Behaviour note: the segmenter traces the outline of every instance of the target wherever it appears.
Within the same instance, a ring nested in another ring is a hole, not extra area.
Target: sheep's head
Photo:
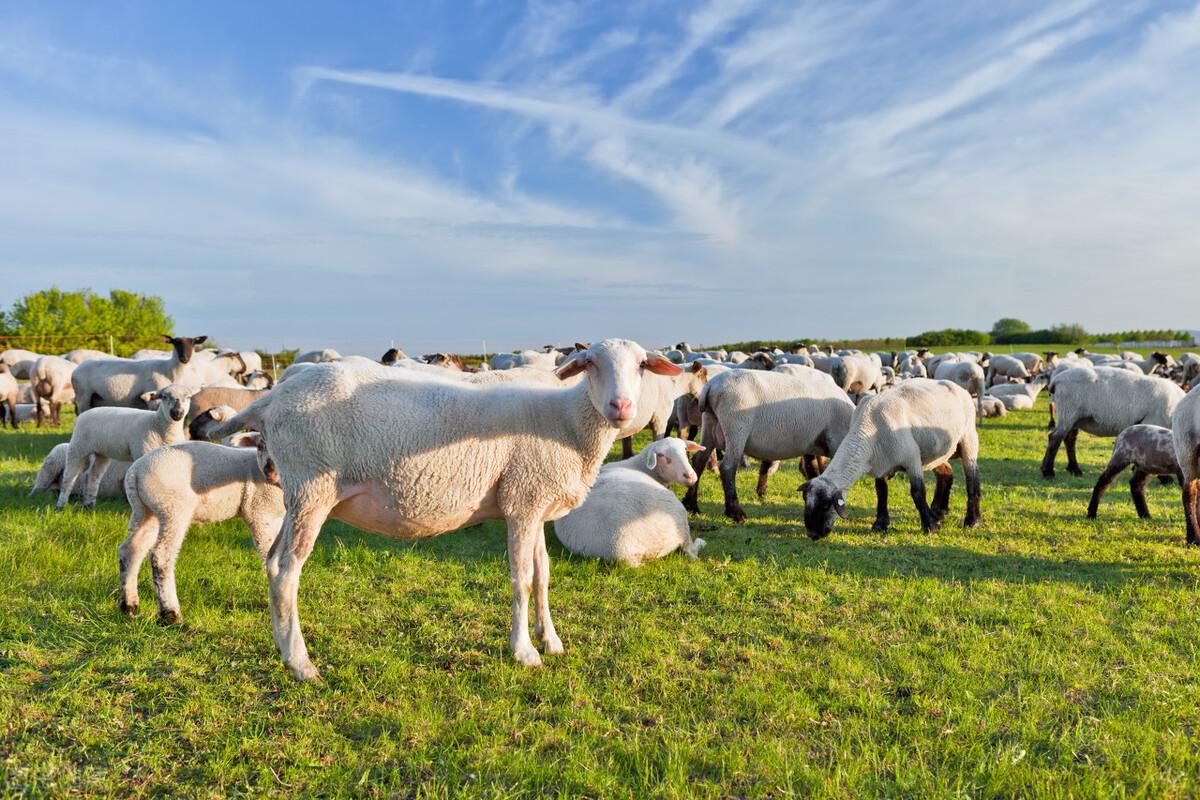
[[[185,364],[189,363],[192,357],[196,346],[206,341],[208,336],[190,337],[177,337],[167,334],[163,334],[163,339],[171,344],[180,363]]]
[[[804,516],[806,531],[810,539],[817,540],[825,537],[832,531],[837,517],[846,518],[846,499],[844,493],[826,478],[819,477],[802,485],[801,490],[805,505]]]
[[[401,352],[398,348],[392,347],[385,352],[381,358],[381,363],[385,365],[389,365],[393,364],[401,358]]]
[[[704,446],[697,443],[677,438],[666,438],[648,445],[638,456],[644,458],[646,466],[660,482],[666,485],[678,484],[691,487],[696,483],[698,478],[688,459],[688,454],[706,450]]]
[[[159,413],[169,416],[172,421],[178,422],[183,420],[189,409],[192,396],[197,392],[199,388],[176,384],[172,384],[156,391],[143,393],[140,398],[148,407],[153,408]]]
[[[642,377],[645,371],[671,377],[681,374],[682,368],[657,353],[647,351],[635,342],[623,339],[608,339],[572,354],[554,372],[561,380],[586,371],[589,396],[594,407],[612,428],[621,428],[630,423],[637,415],[637,399],[640,394]]]

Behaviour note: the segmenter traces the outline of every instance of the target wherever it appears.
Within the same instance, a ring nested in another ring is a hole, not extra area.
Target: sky
[[[441,350],[479,352],[623,336],[654,346],[767,338],[901,336],[941,326],[987,328],[1000,316],[1018,316],[1037,326],[1078,321],[1092,330],[1200,327],[1200,4],[1130,0],[768,2],[764,0],[505,2],[20,2],[0,1],[0,305],[40,288],[121,288],[162,295],[179,331],[238,347],[324,347],[376,356],[394,342],[413,354]]]

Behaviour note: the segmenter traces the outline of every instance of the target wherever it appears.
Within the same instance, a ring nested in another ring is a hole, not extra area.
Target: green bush
[[[928,331],[907,338],[905,344],[910,347],[914,346],[937,347],[967,345],[987,345],[991,341],[988,334],[978,330],[946,328],[948,329]]]

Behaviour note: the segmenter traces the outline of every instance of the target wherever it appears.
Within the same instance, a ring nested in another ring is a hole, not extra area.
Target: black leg
[[[1130,490],[1132,499],[1139,518],[1146,519],[1151,518],[1146,499],[1145,490],[1149,477],[1148,473],[1135,467],[1130,483]]]
[[[1054,465],[1058,450],[1066,435],[1056,429],[1049,434],[1047,448],[1043,460],[1041,470],[1044,478],[1048,479],[1053,478],[1055,474]]]
[[[719,470],[725,497],[725,515],[734,521],[740,523],[745,521],[746,516],[740,505],[736,484],[737,470],[740,458],[731,458],[728,453],[721,461]]]
[[[1200,523],[1198,523],[1198,495],[1200,495],[1200,479],[1194,479],[1185,482],[1182,494],[1186,527],[1186,544],[1200,546]]]
[[[978,463],[963,461],[965,483],[967,494],[967,509],[964,521],[964,527],[975,528],[981,523],[981,481]]]
[[[1175,475],[1166,474],[1157,476],[1158,482],[1162,485],[1169,486],[1175,484],[1176,480]]]
[[[758,480],[756,488],[757,497],[762,501],[765,497],[767,492],[768,478],[771,473],[773,468],[779,462],[765,461],[760,461]]]
[[[1064,438],[1068,460],[1067,470],[1071,475],[1082,476],[1083,473],[1077,461],[1076,454],[1076,442],[1078,434],[1078,430],[1073,430]]]
[[[1048,430],[1053,430],[1057,427],[1056,418],[1056,407],[1054,402],[1052,399],[1049,405],[1049,417]]]
[[[1114,458],[1107,466],[1100,476],[1094,488],[1088,508],[1087,516],[1093,520],[1097,517],[1100,500],[1115,479],[1128,467],[1128,463]]]
[[[918,473],[915,477],[910,475],[910,493],[920,517],[923,531],[930,532],[937,530],[938,524],[934,518],[927,501],[925,483],[922,475]]]
[[[887,480],[883,478],[876,478],[874,482],[877,499],[877,503],[876,518],[872,527],[874,531],[882,532],[888,530],[890,523],[890,518],[888,506],[888,496],[889,488]]]
[[[688,488],[682,501],[685,509],[692,513],[699,513],[698,502],[698,492],[700,481],[710,462],[710,450],[696,451],[692,458],[692,466],[697,476],[696,483]]]
[[[808,455],[803,455],[800,461],[800,471],[805,480],[813,480],[818,474],[816,466],[816,460],[814,456]]]
[[[634,454],[633,447],[632,436],[622,439],[622,458],[625,459],[631,458]]]
[[[953,469],[947,464],[935,469],[936,482],[934,496],[931,506],[931,512],[935,520],[940,524],[944,519],[948,511],[949,499],[953,481]]]

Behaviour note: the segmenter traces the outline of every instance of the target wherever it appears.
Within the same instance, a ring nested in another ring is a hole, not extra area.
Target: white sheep
[[[1115,436],[1131,425],[1148,424],[1171,427],[1171,414],[1184,395],[1183,390],[1171,381],[1118,369],[1099,368],[1089,369],[1066,369],[1054,375],[1049,385],[1057,412],[1056,426],[1049,436],[1047,448],[1042,464],[1042,475],[1047,478],[1054,478],[1054,464],[1058,449],[1065,441],[1068,458],[1067,472],[1076,475],[1083,475],[1076,458],[1075,445],[1079,430],[1097,436]]]
[[[645,561],[660,558],[679,549],[693,560],[705,541],[691,538],[687,512],[669,488],[671,484],[692,485],[697,476],[688,462],[688,453],[703,450],[703,446],[676,438],[665,438],[650,444],[632,458],[604,465],[583,504],[553,523],[556,536],[566,549],[575,554],[619,562],[636,568]]]
[[[745,514],[739,501],[736,483],[737,470],[746,455],[761,460],[757,492],[760,498],[765,495],[768,476],[778,461],[795,458],[807,458],[802,467],[808,477],[815,473],[814,458],[832,456],[840,446],[855,407],[842,389],[824,375],[730,370],[710,378],[700,393],[699,404],[703,415],[702,444],[710,450],[725,450],[719,469],[724,492],[725,514],[736,522],[745,521]],[[698,512],[698,482],[689,488],[683,504],[689,511]],[[701,477],[709,461],[706,454],[693,458],[693,467]]]
[[[1200,546],[1200,521],[1198,517],[1198,500],[1200,496],[1200,390],[1192,390],[1176,405],[1171,424],[1174,450],[1181,471],[1182,499],[1186,531],[1186,541],[1188,545]]]
[[[1171,430],[1160,426],[1139,424],[1128,427],[1117,435],[1109,462],[1096,483],[1088,507],[1087,516],[1094,520],[1097,516],[1099,504],[1103,494],[1120,474],[1131,465],[1134,469],[1130,484],[1131,497],[1139,518],[1147,519],[1151,517],[1145,497],[1145,487],[1150,475],[1177,477],[1182,484],[1183,479],[1174,448]]]
[[[324,349],[309,351],[299,355],[293,359],[293,364],[306,363],[333,363],[341,360],[342,356],[338,351],[328,348]]]
[[[161,359],[170,357],[172,351],[150,348],[144,348],[136,351],[132,354],[131,359],[136,360]]]
[[[809,536],[815,540],[830,534],[837,516],[846,517],[846,493],[864,473],[874,477],[878,504],[873,530],[884,531],[891,525],[888,509],[888,478],[901,469],[908,474],[910,490],[925,532],[937,529],[948,510],[953,471],[948,462],[955,458],[961,459],[966,483],[967,505],[964,527],[976,527],[980,521],[981,488],[978,464],[979,442],[975,424],[975,406],[968,392],[953,382],[913,378],[857,407],[847,434],[824,472],[801,487],[805,503],[805,525]],[[932,469],[938,478],[932,505],[927,502],[923,470]]]
[[[985,394],[986,384],[984,369],[977,363],[969,360],[951,361],[942,360],[930,374],[935,381],[948,380],[963,388],[971,396],[977,398],[977,414],[982,416],[982,398]]]
[[[1028,383],[1002,384],[992,386],[987,389],[987,396],[999,399],[1008,410],[1027,410],[1032,408],[1040,392],[1049,384],[1050,376],[1048,372],[1042,371]]]
[[[60,492],[62,476],[65,470],[69,448],[69,443],[60,443],[54,446],[44,459],[37,472],[30,496],[42,492]],[[102,475],[97,489],[97,496],[107,498],[125,498],[123,481],[130,462],[115,460],[111,460]],[[72,493],[80,496],[85,486],[77,483]]]
[[[1023,361],[1015,356],[996,354],[991,357],[986,372],[985,385],[990,386],[1012,380],[1025,382],[1029,380],[1030,373]]]
[[[259,434],[249,433],[235,437],[233,447],[205,442],[188,442],[158,448],[132,462],[124,479],[124,490],[131,508],[128,536],[118,549],[122,611],[134,615],[139,603],[137,583],[138,571],[147,553],[151,553],[153,580],[161,621],[175,624],[182,618],[175,584],[175,567],[186,534],[191,525],[217,522],[240,517],[247,523],[256,552],[264,563],[282,525],[285,510],[277,473]]]
[[[172,342],[173,348],[169,358],[140,360],[122,359],[93,359],[78,365],[72,374],[71,380],[75,395],[76,411],[81,414],[97,406],[115,406],[133,408],[144,408],[143,396],[172,384],[180,384],[198,387],[202,384],[203,364],[192,364],[195,346],[205,341],[208,337],[175,337],[163,335],[165,340]]]
[[[13,428],[19,428],[17,409],[18,403],[21,398],[22,388],[10,371],[10,366],[0,364],[0,425],[3,424],[6,412]]]
[[[92,359],[105,359],[114,358],[111,354],[91,349],[81,348],[72,350],[62,355],[62,357],[76,365]]]
[[[529,667],[542,663],[528,633],[528,606],[532,589],[537,622],[536,632],[550,655],[563,652],[548,609],[549,563],[543,532],[543,522],[561,517],[582,503],[620,429],[636,416],[642,371],[675,376],[681,368],[630,340],[604,340],[567,358],[556,372],[563,378],[583,373],[587,378],[569,389],[509,384],[486,386],[430,378],[407,370],[375,366],[335,364],[313,366],[284,383],[214,432],[218,437],[247,427],[263,432],[281,477],[288,514],[267,565],[273,634],[285,664],[298,679],[312,679],[318,674],[308,655],[299,623],[297,597],[301,570],[328,516],[379,534],[407,537],[429,536],[494,518],[506,518],[513,597],[510,642],[516,661]]]
[[[59,425],[61,421],[61,408],[64,403],[72,402],[76,396],[70,379],[77,365],[66,359],[56,356],[42,356],[34,364],[30,374],[30,384],[37,398],[37,423],[41,427],[48,412],[52,425]]]
[[[15,378],[22,379],[28,379],[30,370],[37,359],[41,357],[38,353],[22,349],[13,348],[0,352],[0,366],[7,366]]]
[[[75,420],[56,509],[62,512],[81,472],[88,468],[88,481],[83,503],[85,510],[94,508],[101,475],[111,460],[132,462],[146,453],[161,446],[177,443],[185,439],[183,424],[190,400],[196,388],[173,384],[158,390],[146,393],[141,399],[144,403],[157,402],[159,406],[154,411],[126,408],[97,408],[84,412]]]
[[[977,414],[982,418],[1004,418],[1007,414],[1007,405],[998,397],[986,395],[978,399]]]

